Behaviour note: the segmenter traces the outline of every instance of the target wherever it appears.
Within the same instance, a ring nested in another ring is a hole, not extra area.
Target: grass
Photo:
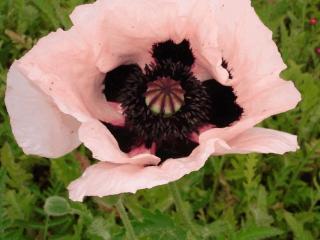
[[[253,154],[244,156],[236,155],[211,158],[203,169],[185,177],[176,183],[181,194],[178,208],[169,186],[162,186],[149,190],[143,190],[134,195],[125,195],[123,201],[138,239],[219,239],[243,240],[274,239],[292,239],[303,240],[320,239],[320,63],[320,56],[315,53],[314,49],[320,46],[320,24],[311,27],[308,20],[312,17],[320,18],[320,0],[253,0],[253,5],[264,23],[274,32],[274,38],[288,67],[282,74],[284,78],[293,80],[303,96],[301,104],[294,110],[263,121],[263,126],[298,134],[301,148],[298,152],[282,156]],[[3,101],[7,71],[13,60],[20,57],[26,51],[42,36],[59,27],[66,28],[70,26],[68,15],[75,6],[85,1],[79,0],[9,0],[0,2],[0,170],[0,239],[53,239],[57,240],[100,239],[126,239],[126,233],[117,208],[118,197],[96,198],[87,198],[84,203],[74,203],[67,199],[66,185],[81,174],[81,162],[90,160],[90,154],[82,147],[65,157],[55,160],[51,160],[25,155],[16,144],[11,132],[9,121]],[[182,209],[193,225],[192,229],[177,212],[175,208]]]

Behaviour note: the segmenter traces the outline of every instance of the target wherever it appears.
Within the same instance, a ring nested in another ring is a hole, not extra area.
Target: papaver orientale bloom
[[[277,131],[254,126],[266,118],[294,108],[301,98],[292,82],[283,80],[278,76],[286,67],[272,38],[272,33],[262,23],[247,0],[99,0],[94,3],[78,6],[71,16],[73,27],[67,31],[59,30],[43,38],[24,56],[13,64],[8,75],[6,102],[14,134],[18,143],[27,154],[34,154],[52,158],[59,157],[71,151],[83,143],[100,162],[86,169],[82,177],[69,185],[70,199],[80,201],[86,196],[102,196],[136,191],[174,181],[191,172],[200,169],[211,155],[254,152],[283,154],[298,149],[296,136]]]

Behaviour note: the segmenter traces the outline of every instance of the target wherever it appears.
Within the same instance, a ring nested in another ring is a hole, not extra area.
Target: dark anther
[[[177,139],[170,139],[172,140],[161,143],[157,146],[156,155],[157,156],[163,161],[169,158],[179,158],[189,156],[192,152],[199,144],[188,139],[181,140]]]
[[[107,123],[103,123],[108,129],[115,138],[116,138],[120,148],[123,152],[128,153],[135,147],[137,147],[143,144],[142,140],[138,138],[140,137],[136,135],[135,136],[134,132],[130,131],[128,128],[124,127],[115,126],[111,124]]]
[[[185,40],[183,40],[180,44],[176,44],[171,40],[167,40],[169,41],[154,44],[153,48],[152,49],[152,55],[157,62],[160,63],[164,61],[170,60],[175,63],[180,62],[184,65],[187,66],[192,66],[195,60],[189,41]]]
[[[221,66],[227,70],[229,75],[229,79],[233,79],[233,76],[231,72],[231,68],[230,70],[229,67],[228,62],[224,59],[222,59],[222,63]]]
[[[240,107],[236,102],[237,98],[233,91],[233,87],[225,86],[215,80],[211,79],[204,82],[203,84],[206,88],[207,93],[211,100],[211,104],[210,121],[213,124],[218,127],[225,127],[238,120],[239,120],[243,112],[243,108]]]
[[[120,92],[124,87],[128,78],[132,73],[137,72],[142,72],[138,65],[122,65],[107,73],[105,79],[104,83],[105,85],[104,93],[108,101],[117,102],[119,101],[118,97],[119,99]]]

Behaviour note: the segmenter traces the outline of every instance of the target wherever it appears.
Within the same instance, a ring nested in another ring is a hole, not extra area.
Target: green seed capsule
[[[146,104],[154,114],[158,115],[161,114],[165,116],[170,116],[179,111],[184,103],[184,95],[185,93],[178,81],[173,80],[169,78],[162,77],[148,84],[147,90],[145,94],[145,100]]]

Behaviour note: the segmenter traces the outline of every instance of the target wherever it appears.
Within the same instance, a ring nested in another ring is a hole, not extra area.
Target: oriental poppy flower
[[[14,63],[9,72],[6,102],[13,130],[18,143],[26,153],[55,158],[71,151],[83,142],[92,152],[94,157],[102,162],[88,168],[83,176],[69,185],[70,199],[81,201],[86,196],[102,196],[135,191],[139,189],[148,188],[174,181],[191,172],[200,169],[211,155],[258,152],[283,154],[298,149],[296,136],[254,126],[269,116],[292,109],[300,100],[300,95],[291,81],[283,81],[278,75],[286,67],[272,39],[272,34],[261,22],[252,8],[249,0],[152,0],[99,0],[94,3],[77,7],[71,16],[74,26],[68,31],[59,30],[41,39],[34,48],[22,58]]]

